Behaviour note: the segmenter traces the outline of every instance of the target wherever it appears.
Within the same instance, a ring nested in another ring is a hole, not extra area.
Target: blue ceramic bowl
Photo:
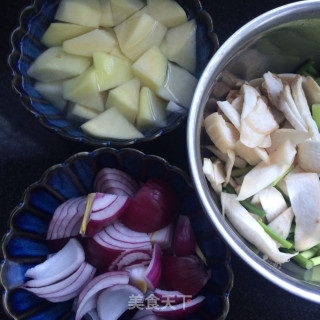
[[[34,84],[34,80],[28,76],[27,71],[33,62],[46,48],[40,41],[43,34],[49,25],[54,19],[55,12],[59,4],[60,0],[35,0],[33,4],[27,7],[22,11],[18,28],[14,31],[11,37],[12,48],[12,52],[9,57],[8,61],[13,73],[13,86],[16,91],[20,95],[23,106],[35,116],[42,125],[64,137],[74,141],[83,142],[96,146],[106,146],[121,147],[152,140],[169,132],[178,127],[186,118],[188,114],[172,114],[168,117],[166,126],[161,128],[151,129],[145,133],[144,138],[134,139],[98,139],[86,134],[80,129],[79,124],[66,118],[65,115],[53,106],[40,95],[35,89]],[[207,63],[218,48],[218,41],[216,33],[214,32],[212,20],[209,14],[203,9],[199,0],[176,0],[183,6],[187,13],[189,18],[196,18],[198,26],[197,31],[197,67],[196,76],[199,78]]]
[[[165,160],[157,156],[147,155],[141,152],[130,148],[119,150],[111,148],[102,148],[90,153],[84,152],[76,154],[61,164],[53,166],[44,173],[41,179],[27,188],[21,201],[12,213],[10,221],[10,228],[3,240],[2,248],[4,259],[1,270],[1,279],[4,290],[3,300],[6,311],[13,319],[44,320],[65,319],[74,319],[74,313],[72,309],[72,300],[64,303],[50,303],[18,287],[25,281],[24,273],[27,269],[43,261],[50,252],[45,239],[50,219],[55,209],[65,200],[92,192],[92,185],[94,177],[98,170],[104,167],[117,168],[129,173],[138,181],[144,181],[153,176],[160,176],[166,179],[169,183],[182,198],[182,208],[181,212],[190,218],[199,246],[206,257],[212,276],[204,289],[204,294],[207,298],[206,303],[202,309],[197,315],[187,318],[190,320],[225,319],[229,309],[229,295],[233,282],[233,275],[230,265],[230,254],[228,248],[218,235],[213,229],[203,212],[193,189],[186,174],[178,168],[171,165]]]

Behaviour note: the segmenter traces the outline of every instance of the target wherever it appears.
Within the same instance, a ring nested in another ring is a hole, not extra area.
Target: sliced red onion
[[[154,243],[152,257],[149,265],[146,271],[146,277],[148,284],[148,288],[152,290],[155,290],[159,283],[160,282],[162,270],[161,265],[162,254],[160,246]]]
[[[207,282],[209,278],[209,272],[205,267],[203,263],[197,256],[192,255],[190,256],[181,257],[171,256],[164,256],[162,260],[162,278],[163,286],[165,290],[174,291],[178,291],[182,293],[182,294],[194,296],[202,289]]]
[[[75,239],[70,239],[66,245],[62,249],[56,253],[52,255],[46,260],[42,263],[34,267],[27,270],[25,276],[34,279],[27,282],[30,287],[38,287],[47,285],[52,284],[63,279],[67,277],[77,270],[84,261],[85,257],[84,251],[79,241]]]
[[[156,243],[160,246],[163,251],[167,252],[171,252],[172,246],[174,227],[174,223],[170,223],[169,225],[161,229],[156,231],[149,234],[152,244]]]
[[[121,218],[124,225],[133,230],[140,232],[148,232],[150,233],[162,229],[173,221],[179,209],[179,200],[176,194],[169,184],[160,178],[153,177],[148,180],[138,191],[132,200],[128,208]]]
[[[173,304],[178,304],[183,302],[185,298],[185,295],[178,291],[171,291],[165,290],[158,288],[157,287],[154,291],[155,298],[156,297],[160,299],[159,301],[162,302],[166,302],[169,298],[170,300]]]
[[[128,251],[122,252],[120,256],[113,262],[109,269],[109,271],[116,270],[122,270],[125,268],[145,261],[149,263],[151,259],[151,255],[150,252],[141,250],[131,250],[133,251]]]
[[[190,255],[195,253],[196,249],[196,240],[192,226],[190,221],[188,217],[184,215],[179,215],[177,222],[176,227],[174,234],[173,246],[175,255],[180,256],[185,256]]]
[[[108,226],[104,229],[107,234],[113,239],[118,241],[130,243],[141,243],[150,242],[150,237],[147,233],[137,232],[134,231],[126,227],[119,222],[116,221],[116,222]]]
[[[111,238],[109,234],[105,232],[105,229],[104,229],[88,240],[87,249],[86,251],[88,260],[89,262],[99,269],[107,271],[110,267],[113,262],[124,252],[130,251],[137,250],[148,252],[152,252],[152,245],[150,241],[142,242],[135,242],[134,236],[131,243],[118,240]]]
[[[82,218],[85,210],[86,204],[86,196],[81,196],[83,197],[72,198],[58,206],[53,215],[48,228],[47,236],[47,240],[51,240],[58,239],[67,238],[75,236],[79,233],[79,229],[74,231],[74,226],[77,225]]]
[[[93,277],[95,273],[95,268],[89,264],[85,262],[83,262],[78,269],[72,274],[66,278],[60,281],[50,285],[39,287],[29,287],[29,282],[26,282],[23,288],[33,293],[38,296],[46,299],[52,302],[59,302],[66,301],[75,297],[79,294],[81,290]]]
[[[108,272],[100,275],[94,278],[85,286],[81,292],[77,303],[76,320],[81,320],[84,315],[90,311],[95,310],[97,306],[98,293],[103,290],[112,286],[120,284],[129,284],[129,276],[128,272],[122,271],[118,271],[116,272]]]
[[[202,305],[205,299],[205,297],[203,296],[199,296],[195,298],[191,300],[192,299],[187,299],[182,303],[175,305],[162,306],[152,309],[153,313],[157,315],[166,318],[181,318],[183,319],[188,316],[194,313],[201,308]]]
[[[160,281],[161,275],[161,262],[162,254],[161,249],[159,245],[155,244],[153,248],[152,257],[148,265],[146,263],[142,263],[135,265],[129,266],[124,269],[130,272],[130,283],[140,288],[144,293],[148,289],[153,290],[157,287]]]
[[[143,304],[144,300],[144,293],[135,287],[128,284],[124,285],[115,285],[104,290],[99,294],[97,301],[97,312],[100,319],[117,320],[124,312],[130,308],[134,308],[136,303]]]
[[[94,181],[94,188],[95,192],[109,193],[113,192],[118,195],[126,195],[132,198],[138,190],[139,186],[135,180],[131,176],[125,172],[117,169],[111,168],[102,168],[97,174]]]
[[[89,218],[87,224],[85,228],[85,234],[90,237],[92,236],[111,223],[121,216],[128,206],[131,199],[127,196],[121,196],[110,194],[99,193],[95,193],[92,200],[91,206],[92,207],[88,208],[89,212]]]

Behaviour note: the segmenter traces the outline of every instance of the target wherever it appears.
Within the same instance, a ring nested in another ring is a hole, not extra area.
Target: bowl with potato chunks
[[[143,153],[133,148],[118,149],[105,147],[89,152],[81,152],[45,171],[39,180],[27,188],[20,203],[14,210],[10,219],[10,227],[2,242],[3,258],[1,269],[1,281],[4,288],[3,295],[4,308],[12,319],[19,320],[28,318],[48,320],[61,319],[133,319],[169,319],[176,318],[190,320],[225,319],[229,309],[229,296],[233,281],[229,249],[207,221],[189,178],[186,173],[158,156]]]
[[[225,42],[210,61],[199,82],[191,108],[188,124],[188,152],[193,179],[202,203],[208,215],[223,237],[240,257],[251,267],[276,285],[303,298],[320,304],[320,236],[319,228],[320,158],[320,120],[319,116],[320,100],[320,62],[319,58],[320,38],[316,31],[320,25],[320,3],[316,1],[301,1],[277,8],[256,18],[241,28]]]
[[[14,75],[13,87],[20,95],[23,106],[36,117],[42,125],[64,137],[96,146],[124,146],[151,140],[175,129],[186,119],[196,85],[201,74],[210,58],[219,45],[214,31],[211,17],[202,7],[198,0],[175,1],[171,0],[88,0],[74,1],[70,0],[54,1],[36,0],[22,11],[18,28],[13,33],[11,39],[13,49],[8,61]]]

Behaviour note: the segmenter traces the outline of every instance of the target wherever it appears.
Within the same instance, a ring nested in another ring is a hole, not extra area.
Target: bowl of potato
[[[37,0],[23,10],[20,17],[20,24],[12,34],[11,41],[13,49],[8,61],[13,73],[13,87],[19,94],[25,108],[38,118],[42,125],[64,137],[96,146],[124,146],[152,140],[178,127],[186,118],[198,80],[207,63],[218,47],[218,40],[213,28],[212,19],[197,0],[176,1],[172,0],[116,0],[90,0],[74,1],[70,0],[54,1]]]

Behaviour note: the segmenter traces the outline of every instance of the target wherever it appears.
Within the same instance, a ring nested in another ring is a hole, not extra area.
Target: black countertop
[[[23,109],[18,96],[11,87],[11,71],[7,64],[7,58],[11,50],[10,41],[10,34],[17,25],[19,13],[23,7],[32,2],[23,0],[2,0],[2,8],[0,26],[1,45],[0,84],[0,227],[0,234],[3,235],[7,229],[7,223],[10,213],[18,203],[26,187],[40,178],[41,174],[49,167],[66,159],[75,153],[82,151],[89,151],[93,149],[86,145],[74,143],[64,139],[42,127],[35,118]],[[234,273],[234,285],[230,295],[230,309],[227,319],[265,320],[269,319],[286,320],[299,320],[318,319],[320,314],[320,306],[293,295],[278,287],[262,277],[232,253],[232,265]],[[293,1],[277,0],[266,0],[262,1],[252,0],[202,0],[205,9],[211,13],[219,39],[221,44],[234,32],[251,19],[271,9]],[[186,148],[186,124],[156,141],[135,146],[136,148],[147,153],[163,156],[172,164],[187,170],[189,169]],[[0,319],[9,319],[1,306]]]

